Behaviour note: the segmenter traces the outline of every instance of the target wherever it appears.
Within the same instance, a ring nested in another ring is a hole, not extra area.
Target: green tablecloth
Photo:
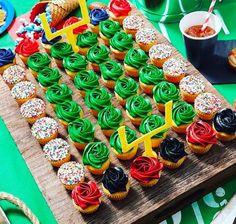
[[[6,191],[15,195],[27,203],[27,204],[38,217],[42,224],[52,224],[56,222],[47,204],[37,186],[31,174],[19,152],[3,121],[0,118],[0,142],[4,142],[4,144],[0,144],[0,165],[1,169],[0,176],[0,191]],[[227,202],[235,192],[236,186],[236,180],[232,180],[223,186],[217,189],[191,205],[188,206],[163,222],[162,224],[171,223],[169,224],[189,223],[193,224],[197,223],[201,224],[206,223],[210,223],[213,218],[217,213]],[[236,21],[236,14],[228,13],[229,11],[233,12],[236,11],[236,5],[234,0],[228,0],[217,5],[217,8],[223,17],[226,24],[231,33],[227,37],[222,31],[220,34],[220,39],[236,39],[236,27],[233,21]],[[183,41],[180,33],[178,29],[178,24],[161,25],[157,23],[154,23],[157,29],[166,33],[174,46],[185,56],[185,53]],[[2,206],[6,212],[11,222],[15,224],[25,224],[29,223],[28,221],[16,207],[4,202],[0,202],[0,206]],[[230,85],[219,85],[215,86],[222,95],[223,95],[231,104],[236,97],[236,92],[235,90],[236,84]],[[30,10],[37,0],[25,1],[23,5],[21,1],[15,0],[10,0],[13,4],[16,10],[16,16],[22,15]],[[10,47],[14,46],[14,43],[7,33],[0,37],[0,47]],[[206,0],[203,7],[206,8],[209,4],[209,0]],[[107,4],[109,0],[101,0]],[[93,1],[89,0],[88,4]]]

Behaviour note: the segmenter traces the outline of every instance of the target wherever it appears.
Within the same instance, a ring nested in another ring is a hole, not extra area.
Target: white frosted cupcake
[[[123,24],[123,28],[126,33],[131,34],[134,39],[135,37],[135,35],[139,29],[141,29],[144,25],[144,21],[140,16],[132,15],[133,16],[128,16],[124,19]]]

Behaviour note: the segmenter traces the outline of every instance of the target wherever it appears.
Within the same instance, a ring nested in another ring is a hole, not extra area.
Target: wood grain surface
[[[207,155],[198,156],[189,152],[188,158],[181,168],[171,171],[165,169],[157,185],[151,188],[143,188],[135,181],[131,178],[132,187],[127,198],[122,201],[116,202],[112,202],[104,196],[104,201],[97,212],[91,215],[81,215],[73,206],[69,192],[64,189],[57,177],[57,172],[44,157],[41,147],[35,139],[31,136],[30,127],[26,121],[21,117],[18,105],[10,95],[10,91],[0,76],[0,103],[1,101],[0,114],[4,120],[18,147],[38,185],[58,222],[62,224],[83,223],[157,223],[168,214],[180,209],[185,205],[197,198],[191,196],[195,193],[198,197],[225,180],[236,174],[236,141],[225,144],[219,142]],[[84,111],[85,117],[88,117],[96,126],[96,138],[104,142],[110,148],[108,141],[97,124],[97,120],[92,116],[88,108],[86,108],[84,101],[72,82],[62,69],[63,76],[61,81],[69,86],[73,91],[73,99],[81,105]],[[231,107],[227,102],[201,74],[187,61],[188,69],[187,73],[201,77],[206,82],[207,91],[214,93],[221,99],[225,107]],[[27,69],[27,78],[37,85],[37,95],[46,102],[47,108],[47,115],[56,118],[56,116],[51,105],[45,99],[45,94]],[[59,135],[70,142],[73,160],[81,161],[81,155],[75,148],[68,137],[68,134],[63,125],[60,124]],[[130,161],[120,162],[111,151],[111,160],[112,166],[120,166],[125,169],[125,173],[129,173]],[[112,104],[122,110],[126,125],[135,129],[127,117],[124,110],[113,96]],[[184,141],[184,136],[179,136],[175,133],[169,130],[168,135],[180,138]],[[160,44],[169,42],[160,34],[158,34]],[[153,107],[153,113],[159,113],[151,97],[147,96],[151,99]],[[86,172],[87,179],[94,179],[90,172]],[[174,55],[183,59],[183,57],[174,49]],[[136,8],[133,8],[132,14],[140,14]],[[140,146],[138,156],[143,152],[143,146]],[[96,181],[100,183],[101,177],[95,177]],[[146,23],[145,26],[153,26],[145,19]],[[19,58],[17,58],[17,63],[22,64]],[[51,66],[56,67],[54,61]]]

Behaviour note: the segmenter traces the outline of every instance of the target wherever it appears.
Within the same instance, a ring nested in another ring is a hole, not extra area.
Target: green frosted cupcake
[[[124,60],[124,58],[128,51],[129,50],[133,47],[134,42],[131,34],[128,34],[124,32],[118,32],[114,35],[115,36],[111,38],[110,43],[110,47],[111,51],[116,59],[120,60]]]
[[[98,113],[98,123],[100,126],[105,136],[110,137],[113,132],[119,127],[122,125],[123,121],[122,113],[121,110],[112,106],[107,106],[109,107],[106,107]]]
[[[98,112],[105,108],[106,107],[111,105],[111,101],[112,95],[105,90],[107,89],[101,88],[97,88],[92,90],[91,91],[86,93],[85,98],[85,102],[88,108],[90,108],[93,115],[96,117],[98,116]]]
[[[110,60],[100,65],[100,70],[102,79],[105,86],[111,89],[113,89],[117,80],[124,76],[124,72],[121,64],[113,60]]]
[[[172,100],[174,102],[180,100],[180,93],[178,88],[172,83],[166,82],[167,81],[162,81],[154,87],[153,92],[153,97],[155,102],[156,102],[158,110],[162,112],[165,112],[165,103]]]
[[[37,52],[33,54],[28,58],[27,64],[29,68],[29,69],[34,77],[37,77],[38,73],[43,69],[46,67],[50,66],[51,62],[51,61],[46,53],[43,53]]]
[[[104,62],[109,60],[109,53],[110,53],[108,48],[104,45],[95,45],[89,49],[87,53],[87,58],[89,62],[90,62],[92,67],[95,72],[100,72],[100,68],[99,65]]]
[[[70,77],[73,80],[76,74],[76,73],[81,71],[86,70],[88,63],[85,56],[78,54],[73,54],[66,57],[63,60],[63,65],[66,72]]]
[[[139,130],[143,135],[144,135],[164,125],[165,123],[165,121],[163,117],[159,115],[154,114],[149,116],[148,116],[145,118],[143,120],[140,125]],[[166,138],[166,134],[167,130],[165,130],[155,135],[151,138],[152,143],[152,147],[155,148],[156,148],[160,145],[161,141],[165,139]]]
[[[45,68],[38,73],[37,79],[42,88],[46,90],[49,87],[53,85],[58,83],[62,75],[59,73],[58,69],[54,68],[51,68],[47,67]]]
[[[139,49],[131,48],[127,53],[125,56],[124,61],[124,66],[126,73],[130,76],[134,77],[138,77],[139,73],[138,73],[140,68],[146,65],[148,60],[148,57],[145,52],[141,49]]]
[[[152,113],[152,107],[151,103],[149,99],[139,95],[137,95],[129,98],[126,103],[126,112],[131,121],[134,125],[140,125],[140,124],[144,118]]]
[[[148,94],[152,94],[153,89],[155,85],[156,85],[160,82],[164,80],[164,74],[162,70],[153,65],[147,64],[149,65],[146,65],[139,70],[139,80],[140,86],[143,91],[144,92]]]
[[[80,72],[75,76],[74,83],[76,87],[80,92],[80,94],[84,97],[86,93],[87,92],[92,90],[98,87],[99,87],[98,75],[92,70],[87,70],[89,71],[82,71]]]
[[[109,168],[110,162],[109,158],[110,152],[106,145],[103,143],[99,141],[100,142],[92,142],[88,144],[85,148],[83,153],[82,158],[83,163],[89,171],[93,174],[98,175],[102,175],[105,170]]]
[[[55,111],[58,118],[62,124],[66,127],[68,126],[68,123],[73,121],[77,119],[82,117],[83,116],[83,112],[81,107],[74,101],[66,101],[60,104],[57,104],[56,107]]]
[[[100,30],[99,34],[102,39],[103,39],[104,43],[108,46],[110,45],[110,40],[115,34],[121,30],[121,27],[119,23],[115,21],[111,20],[108,19],[108,20],[103,21],[99,23],[99,30]]]
[[[134,95],[137,95],[139,91],[139,86],[137,82],[131,78],[124,78],[117,80],[117,81],[114,88],[115,95],[120,104],[120,105],[125,106],[126,102],[128,98]]]
[[[75,146],[78,150],[83,150],[88,143],[94,141],[95,129],[95,127],[93,123],[91,123],[91,121],[85,118],[81,119],[77,119],[69,123],[68,127],[68,131],[69,135]]]
[[[131,149],[127,152],[122,152],[122,148],[120,138],[117,130],[111,135],[110,140],[110,144],[113,150],[117,157],[118,158],[121,160],[129,160],[133,158],[136,154],[137,152],[138,146],[136,146]],[[125,129],[126,138],[128,143],[129,144],[136,140],[137,138],[136,132],[130,128],[126,126]]]
[[[173,126],[173,129],[178,133],[186,133],[186,130],[189,125],[193,122],[195,117],[196,117],[196,114],[192,105],[188,103],[184,102],[177,102],[173,104],[172,118],[175,124],[175,126]]]

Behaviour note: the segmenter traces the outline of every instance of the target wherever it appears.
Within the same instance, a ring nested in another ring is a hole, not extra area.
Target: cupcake
[[[148,116],[145,118],[143,120],[140,125],[139,129],[140,133],[141,133],[144,135],[164,125],[165,123],[165,121],[163,117],[159,115],[155,114],[151,114],[153,115]],[[164,130],[159,133],[155,135],[151,138],[152,146],[153,148],[157,148],[160,145],[161,141],[165,139],[166,138],[166,134],[167,130]]]
[[[161,69],[164,63],[164,62],[170,58],[172,54],[172,47],[170,45],[164,44],[159,44],[152,46],[149,51],[149,56],[151,60],[152,64],[153,64]]]
[[[33,54],[28,58],[27,64],[29,68],[29,69],[34,77],[36,78],[39,72],[46,67],[50,67],[51,61],[46,53],[43,53],[37,52]]]
[[[132,96],[137,95],[139,92],[139,86],[137,82],[134,79],[130,78],[124,78],[117,80],[117,81],[115,85],[114,90],[116,98],[120,104],[120,105],[125,106],[126,103],[128,98]]]
[[[58,42],[63,38],[60,36],[58,36],[49,41],[46,37],[45,32],[43,32],[42,35],[41,43],[46,52],[49,54],[51,53],[51,49],[52,45],[56,43],[57,42]],[[56,32],[56,28],[54,27],[52,27],[51,30],[52,33]]]
[[[187,157],[186,158],[187,153],[185,151],[184,143],[179,141],[178,139],[174,138],[170,137],[172,138],[168,138],[162,141],[160,145],[159,158],[160,162],[163,163],[164,167],[166,167],[170,169],[175,169],[181,166],[186,159]]]
[[[165,105],[167,102],[173,100],[171,101],[175,102],[181,99],[180,98],[179,90],[174,84],[164,81],[162,81],[154,87],[153,92],[153,98],[157,105],[158,110],[162,112],[165,112]]]
[[[85,118],[81,119],[77,119],[69,123],[68,130],[69,135],[75,146],[78,150],[83,150],[88,143],[94,141],[95,127],[93,123],[91,123],[91,121]]]
[[[46,92],[46,98],[48,102],[50,102],[53,107],[55,107],[55,104],[60,104],[64,102],[64,101],[68,101],[72,100],[72,90],[65,84],[54,84],[53,86],[49,87],[47,91]]]
[[[128,34],[131,34],[134,39],[135,37],[135,36],[138,30],[143,28],[144,26],[144,21],[140,16],[132,15],[131,16],[127,16],[123,21],[123,27],[124,31]]]
[[[102,193],[99,189],[95,181],[90,181],[88,182],[82,182],[75,186],[75,187],[72,192],[72,200],[75,207],[77,209],[82,213],[86,214],[90,214],[95,212],[99,207],[102,201],[101,196],[102,198]]]
[[[207,92],[208,93],[203,93],[197,96],[197,97],[194,102],[194,107],[198,117],[204,120],[212,120],[215,114],[221,109],[222,105],[222,103],[220,99],[215,95]]]
[[[100,142],[92,142],[88,144],[87,145],[84,150],[82,158],[83,163],[90,172],[95,175],[102,175],[105,170],[108,169],[108,168],[110,164],[109,156],[110,152],[106,145],[104,143]]]
[[[217,143],[216,134],[216,133],[212,127],[211,125],[206,122],[200,120],[200,121],[193,122],[187,129],[186,132],[186,140],[191,151],[197,154],[204,154],[208,152],[211,148],[213,145]]]
[[[82,96],[84,97],[86,93],[94,89],[99,87],[98,75],[92,70],[89,70],[85,71],[85,70],[80,72],[75,76],[74,83],[76,87],[79,91]]]
[[[183,60],[176,58],[171,58],[167,60],[163,65],[164,76],[167,81],[174,83],[179,83],[184,77],[186,73],[187,67],[186,68],[186,64]]]
[[[84,168],[80,163],[73,161],[69,161],[71,162],[67,162],[60,166],[60,167],[57,174],[59,179],[64,186],[67,190],[73,190],[76,186],[78,184],[81,182],[84,182],[85,177]]]
[[[18,104],[20,105],[31,99],[36,97],[36,88],[34,84],[32,82],[28,81],[22,81],[18,83],[11,89],[11,94]]]
[[[185,77],[180,81],[179,86],[181,95],[183,99],[184,100],[190,103],[193,103],[197,96],[205,91],[205,84],[203,80],[199,77],[194,75],[190,75],[186,77]]]
[[[114,131],[120,127],[123,123],[123,119],[121,110],[112,106],[107,106],[98,113],[98,123],[101,128],[103,132],[106,137],[110,137]]]
[[[36,138],[41,145],[45,145],[47,143],[51,140],[57,138],[58,132],[58,123],[53,119],[49,117],[44,117],[39,119],[33,124],[33,125],[31,128],[32,136]]]
[[[111,18],[116,21],[120,23],[121,26],[122,24],[124,19],[130,14],[131,10],[132,10],[130,5],[128,1],[124,0],[111,0],[109,4],[109,13]]]
[[[27,65],[28,57],[34,53],[39,52],[39,46],[37,41],[36,40],[32,40],[28,38],[24,38],[26,39],[21,40],[18,44],[15,49],[15,51],[19,56],[24,63],[26,65]]]
[[[26,80],[26,76],[25,69],[22,67],[18,65],[14,65],[9,67],[3,72],[2,77],[4,81],[8,86],[10,89],[16,84],[22,81],[24,81]]]
[[[151,103],[149,99],[139,95],[135,95],[137,96],[133,96],[128,99],[126,105],[126,111],[127,115],[132,123],[135,125],[140,125],[140,124],[144,118],[152,113],[152,107]]]
[[[158,183],[159,178],[160,179],[162,168],[163,170],[163,164],[158,161],[159,160],[153,157],[149,157],[139,156],[132,162],[130,169],[130,176],[139,182],[141,186],[146,187],[151,187]]]
[[[45,90],[46,90],[53,85],[58,83],[60,79],[62,76],[57,68],[53,68],[45,67],[45,68],[41,70],[38,74],[37,79],[41,87]]]
[[[63,59],[63,66],[67,74],[69,75],[71,80],[74,80],[76,73],[81,71],[86,70],[88,63],[86,60],[85,56],[78,54],[73,54],[68,56]]]
[[[134,77],[138,77],[139,71],[139,69],[147,64],[148,57],[145,52],[141,49],[139,49],[131,48],[127,53],[125,56],[124,61],[124,67],[125,71],[129,76]]]
[[[213,120],[213,127],[217,134],[216,136],[219,140],[226,141],[230,141],[236,138],[236,112],[229,108],[226,108],[216,113]]]
[[[104,108],[111,105],[111,101],[112,95],[105,90],[107,89],[101,88],[97,88],[92,90],[91,91],[86,93],[85,98],[85,102],[87,107],[90,108],[91,111],[94,116],[96,117],[98,116],[98,112],[100,111]]]
[[[70,161],[70,147],[68,143],[64,140],[60,138],[50,140],[45,146],[44,144],[43,150],[45,157],[54,167],[59,167],[63,164]]]
[[[27,101],[21,105],[20,110],[22,117],[24,117],[27,121],[27,122],[31,124],[35,123],[38,119],[46,116],[46,107],[44,101],[38,98],[34,98]]]
[[[138,31],[135,36],[135,39],[140,48],[144,50],[146,52],[148,52],[150,48],[154,45],[158,43],[157,36],[157,31],[155,29],[151,28],[143,28]]]
[[[108,19],[109,17],[109,15],[105,9],[100,8],[96,8],[92,10],[89,13],[90,21],[90,25],[89,23],[90,28],[94,33],[99,34],[99,23]]]
[[[178,102],[174,103],[172,111],[172,118],[175,124],[173,127],[172,127],[175,132],[180,133],[186,133],[186,129],[194,120],[196,116],[196,114],[192,105],[185,102]]]
[[[104,45],[95,45],[89,49],[87,53],[87,58],[90,63],[92,67],[95,72],[100,72],[100,68],[99,65],[104,62],[109,60],[109,49]]]
[[[105,45],[110,46],[110,40],[115,34],[121,30],[121,27],[119,23],[115,21],[107,19],[107,20],[100,22],[99,26],[99,30],[100,30],[99,34],[102,40],[104,41]]]
[[[147,94],[152,94],[153,89],[155,85],[156,85],[162,81],[164,80],[163,71],[155,66],[149,64],[147,65],[146,65],[139,70],[139,81],[141,89]]]
[[[67,128],[69,123],[79,118],[82,118],[83,116],[83,112],[81,107],[74,101],[65,101],[60,104],[57,104],[55,110],[57,116],[60,122]]]
[[[113,200],[121,200],[127,197],[128,193],[130,189],[130,182],[127,174],[125,174],[121,167],[113,167],[112,168],[108,168],[104,173],[102,179],[102,186],[104,194],[110,199]]]
[[[131,49],[133,46],[134,40],[133,42],[132,35],[128,34],[124,32],[117,32],[110,40],[110,49],[116,59],[121,60],[123,60],[129,49]]]
[[[124,72],[121,64],[113,60],[110,60],[100,65],[100,68],[102,80],[105,86],[110,89],[113,89],[115,85],[116,81],[124,76]]]
[[[79,53],[85,56],[86,56],[87,52],[88,52],[89,48],[97,44],[98,42],[98,36],[97,34],[90,31],[86,31],[78,35],[77,40],[77,44],[79,48]]]
[[[112,148],[118,159],[123,160],[129,160],[133,158],[136,154],[138,149],[138,146],[136,146],[132,148],[127,152],[123,152],[122,149],[120,138],[117,130],[111,135],[110,140],[110,144]],[[137,138],[136,132],[130,128],[126,126],[125,128],[125,132],[127,143],[129,144],[136,140]]]
[[[52,45],[51,50],[51,57],[54,58],[54,59],[56,63],[59,68],[63,68],[63,59],[68,56],[74,53],[71,45],[65,42],[58,42],[60,43],[56,43]]]
[[[82,18],[79,18],[75,16],[71,16],[64,22],[63,27],[63,28],[67,27],[82,20]],[[77,35],[87,30],[88,29],[88,25],[86,24],[82,25],[81,25],[77,27],[74,29],[73,30],[73,34],[76,35]]]
[[[11,49],[6,49],[0,48],[0,73],[1,75],[4,71],[5,70],[9,67],[15,64],[15,55],[12,51]]]

